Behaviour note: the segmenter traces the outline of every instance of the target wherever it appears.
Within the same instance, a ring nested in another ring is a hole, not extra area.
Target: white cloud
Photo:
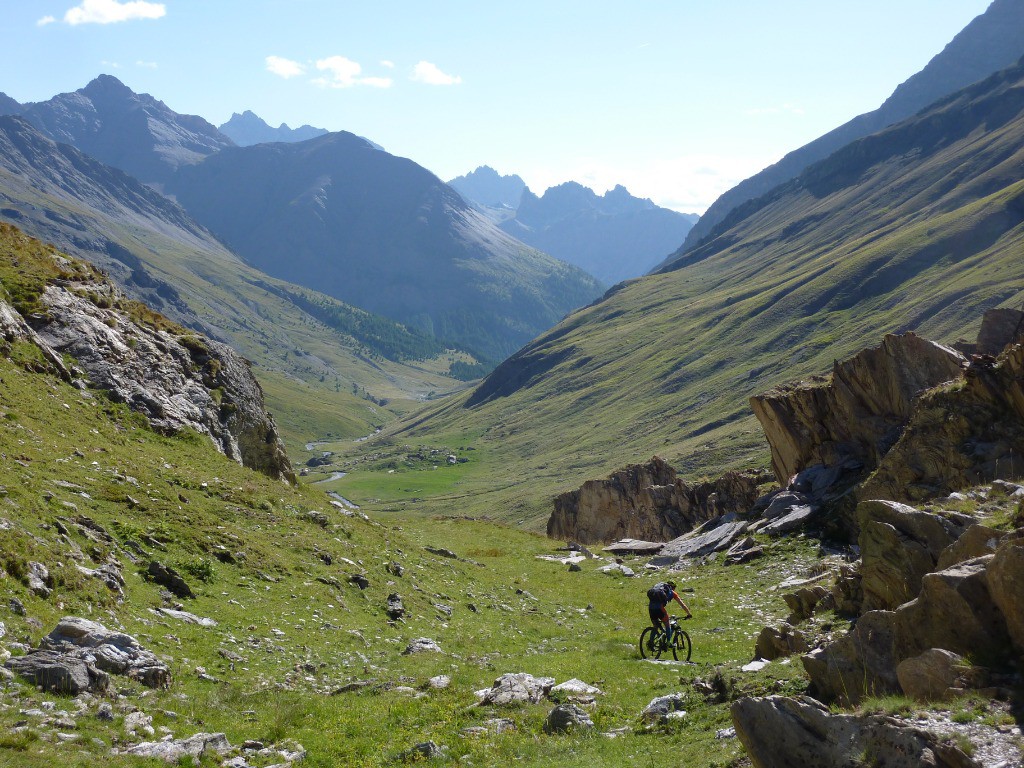
[[[304,74],[305,70],[304,66],[298,62],[281,57],[272,55],[265,58],[266,70],[278,76],[286,79]]]
[[[48,15],[41,18],[36,22],[37,26],[43,26],[56,22],[56,17]]]
[[[413,68],[412,80],[431,85],[454,85],[462,83],[462,78],[444,73],[437,65],[426,61],[421,61]]]
[[[117,62],[106,60],[101,61],[101,66],[108,67],[113,69],[117,69],[121,68],[121,64]]]
[[[155,62],[150,62],[141,60],[135,61],[135,66],[142,68],[153,69],[157,69],[159,65]]]
[[[395,69],[395,63],[390,60],[381,60],[380,65],[388,69]]]
[[[390,78],[382,77],[362,77],[362,65],[343,56],[333,56],[316,61],[316,67],[319,71],[324,72],[325,76],[314,79],[313,83],[322,87],[337,88],[348,88],[358,85],[381,88],[388,88],[394,83]]]
[[[120,2],[116,0],[83,0],[80,4],[68,10],[63,17],[63,22],[73,25],[92,23],[105,24],[144,19],[159,19],[166,15],[166,8],[164,4],[149,2],[142,0],[134,0],[127,2]]]

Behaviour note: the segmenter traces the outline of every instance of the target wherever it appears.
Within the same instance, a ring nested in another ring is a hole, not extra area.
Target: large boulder
[[[554,678],[546,677],[535,677],[526,673],[506,673],[497,678],[490,689],[485,689],[477,692],[480,704],[489,704],[501,706],[519,703],[538,703],[548,694],[555,682]]]
[[[119,753],[141,758],[155,758],[171,764],[181,764],[184,759],[189,758],[188,764],[198,764],[205,757],[224,755],[233,750],[224,733],[197,733],[189,738],[140,743],[124,749]]]
[[[762,474],[729,472],[714,481],[690,484],[678,477],[674,469],[656,455],[648,463],[632,465],[614,473],[604,480],[589,480],[579,489],[561,494],[554,499],[554,509],[546,527],[549,537],[586,543],[609,543],[626,538],[658,542],[670,541],[705,521],[731,512],[747,512],[758,498],[757,486],[769,479]]]
[[[979,688],[987,682],[985,670],[972,666],[960,655],[943,649],[931,648],[919,655],[900,662],[896,669],[899,685],[905,695],[924,701],[936,701],[950,698],[963,693],[966,688]]]
[[[784,486],[800,471],[817,464],[833,467],[853,462],[861,465],[865,473],[873,469],[896,441],[911,415],[914,399],[921,391],[958,377],[965,358],[956,351],[909,333],[901,335],[887,335],[880,346],[864,350],[842,363],[836,362],[830,377],[817,377],[791,384],[751,398],[750,404],[764,431],[772,452],[772,467],[780,484]]]
[[[794,698],[772,696],[764,698],[742,698],[732,704],[731,713],[736,732],[755,768],[790,768],[794,766],[813,766],[817,768],[849,768],[866,764],[894,768],[981,768],[981,763],[968,756],[959,746],[939,735],[881,715],[831,714],[826,706],[808,697]]]
[[[25,656],[11,658],[5,662],[5,667],[44,691],[75,696],[85,691],[98,692],[106,690],[110,678],[93,664],[84,659],[52,651],[38,651]]]
[[[960,515],[941,516],[894,502],[882,500],[861,501],[857,509],[860,531],[859,542],[861,550],[863,603],[862,610],[893,609],[916,596],[920,592],[922,576],[934,570],[943,550],[957,540],[970,524],[970,519]]]
[[[795,629],[789,623],[783,623],[780,628],[765,627],[759,635],[755,645],[755,659],[773,660],[799,653],[807,653],[809,647],[803,633]]]
[[[546,734],[554,734],[567,733],[573,731],[584,731],[593,730],[595,726],[588,713],[575,704],[569,703],[556,705],[549,713],[542,728]]]
[[[651,565],[659,567],[672,567],[685,558],[694,558],[729,549],[747,530],[748,525],[746,521],[726,518],[735,516],[713,518],[694,530],[667,543],[657,555],[650,561]]]

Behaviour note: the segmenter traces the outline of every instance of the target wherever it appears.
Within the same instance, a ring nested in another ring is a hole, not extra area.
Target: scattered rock
[[[816,607],[826,598],[831,596],[830,590],[819,584],[802,588],[792,593],[783,594],[783,598],[791,612],[787,620],[787,624],[794,625],[804,622],[812,616]]]
[[[660,553],[650,561],[651,565],[659,567],[671,567],[679,563],[681,559],[699,557],[718,551],[728,549],[746,530],[749,523],[733,518],[728,520],[724,517],[716,517],[690,532],[667,543]]]
[[[458,556],[450,550],[446,549],[427,546],[425,549],[429,553],[452,559],[458,559]]]
[[[584,696],[591,697],[604,694],[601,690],[595,686],[588,684],[581,680],[574,678],[551,688],[550,694],[563,694],[570,697],[575,696]]]
[[[106,563],[95,569],[91,569],[78,565],[75,566],[78,571],[87,577],[96,578],[100,580],[113,592],[118,596],[119,601],[124,599],[124,591],[125,583],[120,562],[113,559],[110,562]]]
[[[140,733],[149,736],[153,736],[155,731],[152,725],[153,719],[151,716],[141,711],[135,711],[129,713],[125,716],[123,726],[125,733],[133,737],[138,737]]]
[[[390,620],[396,621],[402,618],[406,612],[400,596],[396,593],[392,593],[387,597],[386,609],[386,613]]]
[[[664,546],[664,542],[653,542],[627,538],[625,538],[603,547],[605,551],[617,555],[628,555],[641,556],[657,554]]]
[[[411,655],[421,653],[444,653],[439,645],[433,640],[426,638],[418,638],[411,641],[403,652],[403,655]]]
[[[9,601],[10,610],[17,615],[22,616],[26,616],[27,612],[24,605],[21,600],[13,596]]]
[[[579,564],[574,562],[569,564],[568,569],[569,572],[581,572],[582,568]]]
[[[357,586],[361,590],[367,589],[370,585],[369,581],[363,574],[354,574],[349,577],[349,581]]]
[[[799,653],[807,653],[809,647],[802,633],[787,623],[783,623],[779,629],[765,627],[757,639],[755,647],[755,658],[773,660]]]
[[[114,721],[114,715],[112,705],[108,702],[101,702],[96,713],[97,718],[104,721]]]
[[[172,568],[157,561],[151,561],[147,570],[148,577],[156,583],[168,589],[171,593],[180,598],[194,598],[194,593],[179,573]]]
[[[555,682],[554,678],[542,677],[537,677],[524,673],[506,673],[497,678],[490,689],[486,689],[476,692],[481,704],[491,704],[501,706],[522,702],[535,704],[541,701],[548,693]]]
[[[396,577],[402,577],[404,573],[404,567],[399,563],[395,561],[388,563],[387,570],[390,574]]]
[[[437,745],[434,741],[430,741],[419,743],[399,755],[400,760],[408,762],[441,758],[445,756],[448,748]]]
[[[764,549],[752,537],[749,536],[733,544],[726,552],[724,556],[724,565],[730,565],[745,564],[764,555]]]
[[[451,684],[451,678],[447,675],[439,675],[429,679],[427,683],[428,687],[435,690],[440,690],[447,689]]]
[[[634,571],[625,565],[617,563],[614,563],[598,568],[598,572],[614,575],[620,574],[625,577],[630,578],[636,577]]]
[[[590,730],[594,729],[594,723],[585,711],[572,703],[558,704],[549,713],[542,728],[546,734],[557,734],[580,730]]]
[[[158,613],[187,623],[205,627],[217,627],[217,622],[210,618],[200,617],[194,614],[183,611],[164,608],[153,610],[154,613]]]
[[[46,566],[41,563],[32,561],[28,563],[27,582],[29,590],[40,597],[45,598],[49,597],[52,592],[53,584],[53,580]]]
[[[6,666],[19,674],[28,677],[48,689],[75,694],[83,690],[103,690],[106,686],[106,673],[129,676],[150,687],[166,687],[170,682],[170,671],[153,653],[143,648],[136,639],[126,634],[108,630],[100,624],[78,617],[64,617],[52,632],[41,640],[39,649],[26,656],[8,660]]]
[[[640,716],[641,720],[648,725],[663,724],[671,720],[671,715],[681,712],[685,714],[685,695],[681,693],[675,693],[669,695],[655,698],[645,707]]]
[[[184,758],[189,757],[198,760],[210,755],[223,755],[232,749],[224,733],[198,733],[187,739],[183,739],[141,743],[120,751],[114,750],[113,754],[123,754],[141,757],[161,759],[168,763],[178,763]]]

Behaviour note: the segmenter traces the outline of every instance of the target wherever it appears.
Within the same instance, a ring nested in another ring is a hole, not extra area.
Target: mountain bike
[[[645,659],[649,658],[658,659],[664,654],[671,653],[673,659],[678,660],[689,661],[692,653],[692,643],[688,634],[680,627],[676,616],[671,616],[672,638],[669,643],[663,624],[645,627],[640,636],[639,647],[641,657]]]

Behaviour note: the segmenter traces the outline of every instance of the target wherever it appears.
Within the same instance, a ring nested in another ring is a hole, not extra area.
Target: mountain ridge
[[[899,86],[878,109],[858,116],[788,154],[781,160],[735,186],[717,199],[688,234],[681,247],[658,266],[663,267],[704,240],[732,209],[769,191],[774,187],[797,175],[810,164],[823,159],[844,145],[907,118],[941,98],[1016,63],[1024,54],[1024,3],[1019,0],[994,0],[988,9],[969,23],[941,52],[932,58],[924,68]]]
[[[285,142],[300,142],[326,134],[327,130],[306,124],[294,129],[290,128],[286,123],[281,123],[276,129],[250,110],[245,110],[242,114],[234,113],[228,121],[218,127],[218,130],[229,138],[238,146],[249,146],[260,143]]]

